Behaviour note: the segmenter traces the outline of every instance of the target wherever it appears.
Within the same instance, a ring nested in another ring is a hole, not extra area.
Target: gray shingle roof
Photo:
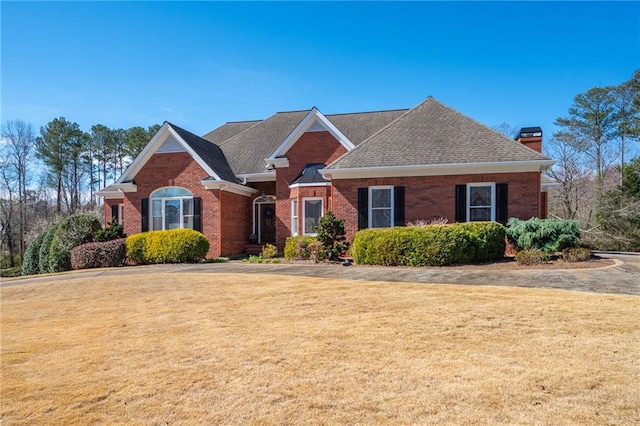
[[[360,144],[352,151],[344,155],[328,166],[328,169],[430,165],[447,164],[549,160],[548,158],[433,99],[430,97],[421,104],[406,112],[390,124]]]
[[[380,111],[359,113],[337,114],[326,115],[326,117],[332,123],[356,146],[406,112],[409,109],[399,109],[401,110]]]
[[[229,162],[230,167],[238,174],[265,172],[265,166],[264,159],[270,156],[310,111],[283,112],[277,113],[263,121],[258,123],[220,144],[221,148]]]
[[[261,122],[263,120],[254,120],[252,121],[229,122],[219,127],[204,135],[202,138],[219,145],[223,142],[240,133],[248,129]]]
[[[198,155],[222,180],[234,183],[238,183],[239,181],[231,169],[223,152],[217,145],[194,134],[171,123],[167,123]]]

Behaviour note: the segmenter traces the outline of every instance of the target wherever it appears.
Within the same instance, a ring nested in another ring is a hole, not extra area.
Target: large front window
[[[370,227],[375,228],[392,227],[394,222],[393,214],[394,210],[393,201],[393,186],[385,186],[383,187],[369,187],[369,221]]]
[[[468,203],[467,201],[467,221],[495,221],[495,184],[491,183],[487,184],[483,183],[478,183],[476,184],[468,184],[467,191]]]
[[[303,198],[303,207],[304,229],[304,235],[316,235],[316,229],[318,225],[319,220],[322,216],[323,212],[323,199],[314,197],[315,198]]]
[[[165,230],[181,228],[193,229],[194,206],[193,195],[191,192],[183,188],[175,187],[168,187],[157,190],[151,194],[151,213],[152,217],[151,230]]]

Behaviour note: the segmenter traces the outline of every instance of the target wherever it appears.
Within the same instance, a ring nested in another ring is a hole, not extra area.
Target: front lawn
[[[640,421],[640,323],[639,297],[534,289],[361,282],[264,275],[177,274],[138,275],[84,278],[63,277],[48,284],[26,284],[1,289],[1,424],[311,424],[560,424],[633,424]]]

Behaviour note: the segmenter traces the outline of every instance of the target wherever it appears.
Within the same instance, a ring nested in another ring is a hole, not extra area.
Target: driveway
[[[33,283],[39,283],[90,277],[105,277],[132,274],[181,273],[212,273],[269,274],[319,277],[388,282],[409,282],[443,284],[484,285],[573,290],[600,293],[611,293],[640,295],[640,253],[596,252],[599,256],[615,260],[615,265],[594,269],[571,269],[475,270],[471,268],[419,268],[397,267],[344,266],[336,264],[252,264],[235,261],[224,263],[155,265],[75,271],[66,273],[2,280],[1,287]]]

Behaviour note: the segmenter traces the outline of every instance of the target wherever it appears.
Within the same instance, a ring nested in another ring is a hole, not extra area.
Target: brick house
[[[240,254],[247,250],[250,234],[257,234],[258,244],[275,243],[281,251],[287,237],[293,235],[313,235],[318,219],[329,209],[344,220],[349,240],[359,228],[399,226],[412,221],[445,218],[451,221],[492,220],[505,223],[508,218],[546,217],[546,194],[541,191],[541,172],[553,164],[553,160],[541,154],[542,132],[539,127],[523,128],[515,142],[430,97],[412,109],[329,115],[324,115],[317,109],[278,113],[264,120],[228,123],[201,137],[170,123],[165,123],[119,179],[99,192],[104,198],[105,219],[120,221],[128,235],[155,229],[191,228],[201,231],[210,241],[209,256]]]

